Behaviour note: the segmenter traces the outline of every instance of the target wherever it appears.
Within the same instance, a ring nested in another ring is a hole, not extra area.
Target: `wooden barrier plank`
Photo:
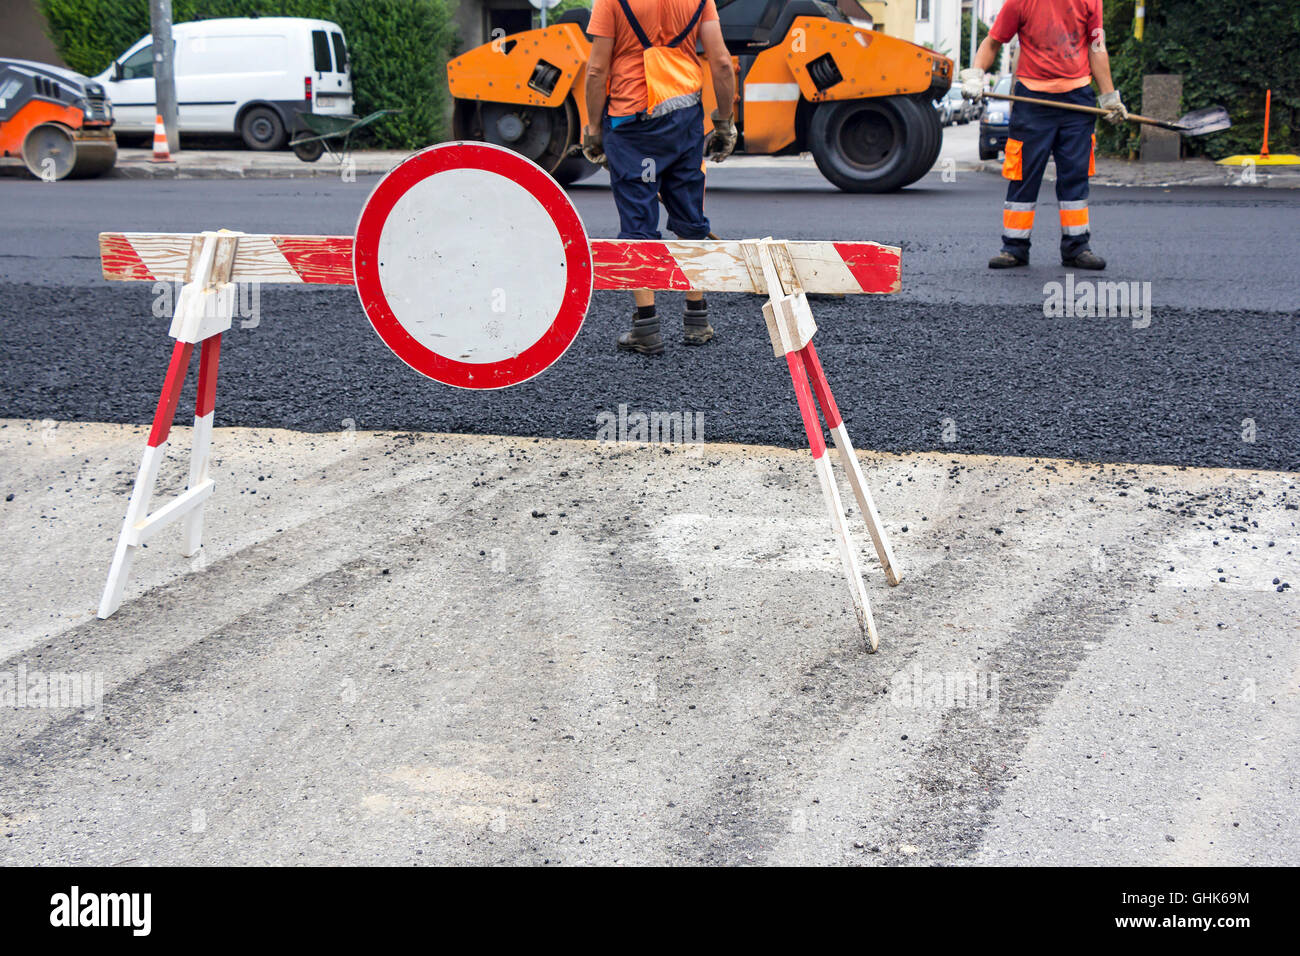
[[[754,241],[676,241],[591,239],[596,290],[638,289],[765,293],[768,287],[746,252]],[[231,277],[234,282],[353,285],[352,237],[341,236],[241,235]],[[901,288],[901,251],[896,247],[869,242],[789,241],[789,254],[802,288],[809,293],[850,294],[890,294]],[[114,281],[185,281],[194,234],[128,233],[102,233],[99,238],[104,278]]]

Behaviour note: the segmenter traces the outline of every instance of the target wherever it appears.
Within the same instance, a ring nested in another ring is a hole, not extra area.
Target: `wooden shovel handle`
[[[1098,116],[1104,116],[1109,112],[1105,109],[1044,99],[1008,94],[985,93],[986,98],[1026,103],[1090,114]],[[1148,124],[1175,130],[1180,129],[1176,125],[1130,112],[1126,119],[1136,122]]]

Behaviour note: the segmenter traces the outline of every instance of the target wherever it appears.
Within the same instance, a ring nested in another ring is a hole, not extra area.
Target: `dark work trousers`
[[[704,133],[702,104],[695,104],[652,119],[626,121],[614,129],[607,115],[603,123],[603,145],[608,162],[612,189],[620,220],[619,239],[659,239],[659,197],[668,212],[668,228],[682,239],[705,239],[711,230],[703,209],[705,184],[703,168]]]
[[[1013,103],[1002,175],[1009,180],[1003,214],[1003,250],[1023,261],[1028,261],[1035,206],[1043,174],[1050,156],[1056,160],[1056,188],[1062,233],[1060,246],[1062,259],[1069,259],[1090,248],[1090,232],[1088,208],[1089,178],[1093,171],[1095,116],[1026,103]],[[1037,92],[1017,83],[1014,90],[1016,95],[1096,107],[1096,97],[1090,85],[1065,93]]]

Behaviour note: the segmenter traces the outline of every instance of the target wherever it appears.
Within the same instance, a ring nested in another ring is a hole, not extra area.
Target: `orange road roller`
[[[102,86],[89,78],[65,69],[18,59],[0,59],[0,149],[5,157],[19,157],[34,176],[48,181],[99,176],[116,165],[117,148],[112,129],[112,111]]]
[[[930,170],[940,151],[943,130],[932,102],[946,93],[953,81],[953,61],[926,48],[873,30],[870,16],[853,0],[839,0],[838,7],[815,0],[717,0],[722,29],[738,78],[737,123],[741,136],[737,151],[752,155],[783,155],[811,151],[822,174],[837,187],[848,192],[886,192],[909,185]],[[483,141],[511,148],[540,164],[564,185],[588,176],[597,169],[574,150],[586,121],[585,72],[591,48],[587,10],[571,10],[548,27],[497,38],[448,62],[447,71],[454,102],[453,127],[456,138]],[[705,122],[716,105],[707,79],[704,92]]]

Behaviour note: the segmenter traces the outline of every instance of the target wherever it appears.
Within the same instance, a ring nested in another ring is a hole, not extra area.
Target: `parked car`
[[[980,120],[979,139],[979,156],[981,160],[996,159],[999,153],[1005,149],[1011,114],[1012,102],[986,99]],[[1001,94],[1010,94],[1012,87],[1012,76],[1003,76],[996,83],[992,91]]]
[[[949,100],[946,95],[931,102],[939,119],[941,126],[945,127],[951,124],[953,120],[951,105]]]
[[[301,127],[296,117],[303,112],[345,115],[353,111],[352,86],[346,43],[341,27],[329,21],[300,18],[263,17],[210,19],[174,24],[173,29],[179,128],[181,133],[236,134],[252,149],[269,150],[284,147],[291,131]],[[113,104],[117,133],[151,133],[156,115],[152,39],[147,35],[130,47],[95,79],[104,86]]]
[[[966,124],[977,117],[980,108],[975,102],[962,96],[960,85],[955,85],[946,92],[944,99],[948,107],[949,123]]]

